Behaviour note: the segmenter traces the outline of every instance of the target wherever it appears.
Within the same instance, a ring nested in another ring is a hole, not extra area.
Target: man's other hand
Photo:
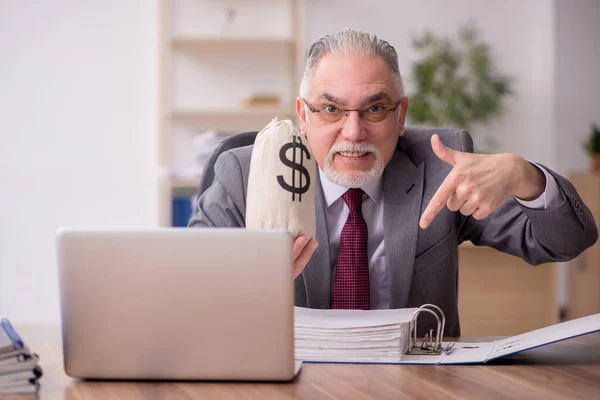
[[[299,236],[294,240],[292,252],[293,252],[293,279],[296,279],[302,272],[308,263],[319,243],[314,239],[309,241],[305,236]]]
[[[456,151],[445,146],[437,134],[432,136],[431,142],[434,153],[442,160],[450,164],[453,168],[431,199],[420,220],[420,227],[424,229],[428,227],[439,212],[446,206],[452,211],[460,211],[463,215],[472,217],[479,220],[485,218],[495,210],[512,195],[524,200],[532,200],[538,198],[543,193],[545,186],[545,177],[542,171],[516,154],[507,153],[503,154],[473,154]]]

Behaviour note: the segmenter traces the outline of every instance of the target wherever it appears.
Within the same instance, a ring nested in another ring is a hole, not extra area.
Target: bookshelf
[[[295,102],[303,68],[305,50],[302,41],[304,33],[305,0],[160,0],[160,29],[159,33],[160,75],[158,159],[159,171],[158,197],[159,219],[160,226],[173,226],[174,198],[190,197],[192,202],[200,181],[202,161],[197,152],[208,152],[217,141],[213,140],[209,145],[198,144],[198,136],[207,132],[218,132],[220,137],[236,133],[261,129],[275,117],[296,120]],[[272,95],[278,100],[275,104],[250,106],[245,101],[250,95]]]

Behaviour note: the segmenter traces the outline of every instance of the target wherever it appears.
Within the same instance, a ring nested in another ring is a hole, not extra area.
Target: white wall
[[[590,123],[596,121],[600,126],[600,1],[596,0],[556,0],[556,5],[556,77],[557,97],[555,113],[557,117],[557,132],[559,170],[565,173],[575,170],[588,170],[590,166],[590,158],[582,147],[590,132]]]
[[[500,71],[515,78],[515,87],[519,94],[507,101],[507,109],[503,120],[486,128],[500,143],[499,151],[510,151],[543,163],[555,164],[554,149],[554,124],[552,120],[554,103],[553,30],[553,11],[552,2],[545,0],[516,0],[494,1],[468,0],[380,0],[374,3],[361,0],[332,0],[328,1],[308,0],[306,42],[311,43],[324,35],[344,28],[351,27],[373,33],[390,42],[398,50],[400,67],[410,92],[409,70],[417,55],[410,46],[410,38],[428,28],[437,34],[454,35],[459,25],[472,18],[480,29],[483,39],[491,45]],[[476,141],[478,131],[483,131],[483,127],[471,131]]]
[[[62,225],[94,227],[118,226],[147,227],[157,225],[155,143],[157,124],[157,1],[100,1],[56,0],[49,2],[28,0],[0,2],[0,294],[0,314],[21,323],[38,322],[57,322],[59,318],[57,280],[54,245],[55,229]]]

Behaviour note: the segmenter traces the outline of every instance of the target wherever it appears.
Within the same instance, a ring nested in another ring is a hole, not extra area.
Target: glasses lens
[[[336,122],[340,120],[345,114],[345,112],[340,108],[336,106],[330,105],[326,105],[321,109],[319,114],[324,121],[329,122]]]
[[[385,119],[387,115],[387,112],[385,108],[381,106],[373,106],[363,112],[363,117],[366,121],[373,122],[379,122]]]

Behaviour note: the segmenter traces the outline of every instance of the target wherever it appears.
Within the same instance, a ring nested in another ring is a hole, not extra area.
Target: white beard
[[[383,160],[379,151],[375,146],[369,143],[354,143],[342,142],[334,145],[330,150],[327,157],[324,162],[323,171],[329,180],[341,186],[349,188],[358,188],[373,182],[381,176],[385,167]],[[375,161],[371,169],[367,171],[339,172],[334,169],[333,164],[333,159],[338,152],[366,152],[370,153],[374,156]]]

